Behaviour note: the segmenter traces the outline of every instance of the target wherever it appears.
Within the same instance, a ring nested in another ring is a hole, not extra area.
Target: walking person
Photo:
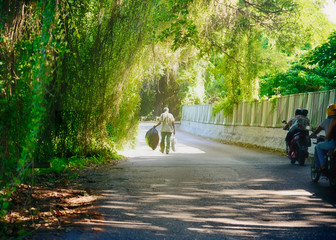
[[[162,124],[161,131],[161,135],[160,150],[162,153],[166,152],[166,154],[168,154],[170,150],[170,146],[171,136],[173,133],[175,136],[175,126],[174,122],[175,122],[174,116],[170,113],[169,112],[169,108],[167,107],[165,107],[162,114],[160,116],[159,123],[153,126],[155,127],[160,126],[158,125]]]

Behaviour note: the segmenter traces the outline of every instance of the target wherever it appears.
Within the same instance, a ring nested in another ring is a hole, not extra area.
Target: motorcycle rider
[[[308,110],[306,109],[302,109],[302,118],[305,118],[307,123],[308,123],[305,128],[306,129],[304,129],[307,142],[309,147],[311,146],[311,141],[309,137],[309,131],[310,121],[308,117],[307,116],[308,114]]]
[[[309,133],[307,129],[307,128],[310,124],[310,120],[307,118],[308,110],[306,109],[297,109],[295,113],[296,115],[295,119],[289,128],[289,133],[288,131],[285,141],[286,139],[286,145],[288,150],[289,143],[295,134],[295,133],[300,132],[304,132],[308,139]],[[310,141],[308,141],[308,146]]]
[[[301,114],[301,112],[302,114],[301,109],[297,108],[295,111],[295,116],[290,119],[284,127],[283,129],[285,130],[289,130],[289,129],[291,126]]]
[[[310,121],[307,117],[308,111],[307,109],[302,109],[301,112],[300,116],[299,114],[298,116],[292,125],[290,126],[289,131],[290,132],[294,134],[295,133],[299,131],[306,131],[308,126],[310,125]]]
[[[295,111],[295,116],[291,118],[283,128],[285,130],[289,130],[290,128],[302,113],[301,109],[297,108]],[[285,139],[286,143],[286,151],[288,154],[288,149],[289,143],[292,137],[292,133],[288,132]]]
[[[326,135],[326,141],[318,143],[315,147],[314,152],[315,165],[315,169],[321,171],[325,171],[326,168],[324,158],[325,153],[330,149],[335,148],[336,148],[336,125],[336,104],[330,104],[327,108],[327,117],[326,119],[322,121],[318,128],[310,135],[310,138],[315,138],[318,133],[323,130],[325,131]]]

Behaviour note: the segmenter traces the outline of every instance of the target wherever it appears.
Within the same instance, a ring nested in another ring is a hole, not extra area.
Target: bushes
[[[335,55],[336,45],[336,32],[333,32],[325,43],[311,50],[297,62],[292,63],[290,69],[282,73],[276,73],[265,75],[262,79],[260,85],[260,96],[265,96],[269,97],[280,94],[285,95],[307,92],[311,92],[329,90],[336,88],[336,59]]]
[[[129,74],[135,66],[138,48],[141,48],[146,18],[151,5],[141,1],[85,1],[74,0],[64,1],[39,1],[7,1],[1,14],[0,21],[0,143],[0,189],[1,215],[8,206],[8,196],[15,185],[23,181],[25,176],[30,174],[30,167],[34,161],[50,161],[50,159],[67,159],[67,167],[77,163],[76,156],[80,159],[115,159],[117,145],[133,137],[137,122],[137,109],[140,100],[138,96],[140,79]]]

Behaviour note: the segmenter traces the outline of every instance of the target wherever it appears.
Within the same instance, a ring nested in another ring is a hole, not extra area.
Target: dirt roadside
[[[95,210],[94,205],[100,196],[99,188],[94,187],[103,184],[106,174],[108,174],[107,168],[116,168],[117,162],[113,161],[108,164],[101,166],[88,167],[59,175],[51,174],[43,175],[38,177],[34,186],[23,184],[19,185],[11,198],[11,210],[0,224],[4,224],[5,231],[0,234],[0,239],[42,239],[44,234],[49,239],[60,239],[63,232],[67,232],[76,227],[74,223],[78,220],[89,222],[94,219],[104,219],[104,216]]]

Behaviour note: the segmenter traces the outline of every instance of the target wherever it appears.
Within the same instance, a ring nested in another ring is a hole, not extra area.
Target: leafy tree
[[[123,1],[111,0],[92,0],[45,1],[41,0],[29,1],[22,0],[16,1],[2,0],[0,11],[0,161],[0,189],[9,189],[22,181],[23,177],[30,172],[29,168],[39,161],[49,161],[54,157],[63,157],[71,164],[71,157],[76,156],[86,157],[95,156],[114,158],[116,149],[134,137],[137,127],[139,104],[140,100],[139,96],[144,70],[139,62],[146,58],[146,44],[157,38],[156,27],[173,29],[177,31],[180,19],[185,19],[185,7],[191,2],[186,0],[172,0],[168,1],[154,0],[127,0]],[[0,196],[0,216],[4,213],[3,209],[9,207],[6,202],[2,203],[2,199],[9,198],[7,194]]]
[[[316,1],[302,0],[294,2],[290,1],[251,1],[243,0],[235,2],[208,0],[197,0],[188,5],[180,15],[160,14],[162,19],[172,18],[174,22],[169,22],[154,31],[152,46],[156,53],[150,63],[156,62],[149,72],[153,74],[148,79],[157,83],[160,76],[169,75],[162,66],[169,68],[164,56],[169,56],[169,62],[179,66],[175,71],[183,103],[191,104],[205,102],[220,102],[215,107],[218,111],[224,109],[226,113],[230,113],[235,103],[258,98],[259,88],[259,81],[262,76],[288,70],[290,62],[296,59],[303,53],[327,38],[332,26],[321,11],[324,1]],[[146,90],[142,100],[152,98],[152,104],[163,105],[156,100],[159,84],[146,84],[146,86],[152,86],[151,91]],[[176,53],[188,48],[188,56],[180,55],[167,50],[167,42]],[[194,89],[203,90],[204,94],[199,94]],[[302,86],[309,80],[302,80]],[[171,3],[167,3],[159,6],[166,6]],[[160,40],[162,44],[154,40]],[[190,48],[191,44],[196,48]]]
[[[179,118],[180,106],[183,96],[183,84],[187,84],[187,82],[181,82],[177,76],[181,67],[180,61],[183,61],[183,51],[174,51],[168,47],[164,47],[158,43],[153,50],[151,55],[146,58],[146,62],[144,68],[148,70],[145,71],[143,87],[141,91],[141,96],[142,100],[141,105],[140,115],[145,116],[156,116],[160,115],[164,107],[168,106],[176,118]]]
[[[320,91],[322,89],[321,87],[324,81],[324,79],[319,76],[315,74],[309,73],[306,68],[299,64],[292,67],[284,73],[280,73],[271,75],[267,75],[263,77],[260,83],[260,96],[264,96],[271,97],[274,95],[286,95],[299,93],[306,92]]]
[[[200,51],[200,55],[207,56],[208,62],[205,89],[209,102],[219,101],[217,111],[224,109],[227,113],[231,112],[233,104],[242,101],[246,101],[258,97],[259,80],[261,76],[281,70],[287,70],[289,61],[297,58],[304,48],[308,49],[327,38],[332,26],[320,10],[324,1],[311,1],[303,0],[294,2],[290,1],[249,1],[241,0],[236,3],[224,1],[196,1],[191,11],[198,32],[196,45]]]
[[[265,75],[262,79],[260,86],[260,96],[265,96],[270,97],[274,95],[285,95],[306,92],[310,92],[334,89],[336,88],[336,59],[335,55],[336,49],[336,32],[333,32],[328,39],[327,42],[310,51],[301,58],[300,62],[292,63],[292,67],[288,71]]]
[[[286,69],[287,58],[295,58],[303,46],[308,49],[325,37],[329,27],[319,13],[322,1],[254,0],[225,1],[221,0],[83,0],[51,1],[0,0],[0,186],[9,189],[22,180],[24,175],[30,172],[29,167],[40,161],[49,161],[54,157],[63,157],[70,165],[72,156],[100,156],[113,159],[116,149],[133,137],[136,131],[141,99],[155,105],[153,114],[161,113],[163,105],[169,105],[174,115],[178,115],[181,103],[199,103],[205,101],[213,102],[220,100],[219,109],[225,108],[228,113],[234,103],[254,98],[258,88],[258,78],[265,73],[271,74],[278,68]],[[334,76],[334,61],[326,67],[315,59],[326,53],[322,48],[315,52],[304,67],[323,77]],[[0,205],[8,207],[7,203],[3,202],[0,195]],[[328,77],[331,87],[335,80]],[[309,24],[303,25],[304,20],[309,20]],[[141,109],[148,113],[149,109]]]

